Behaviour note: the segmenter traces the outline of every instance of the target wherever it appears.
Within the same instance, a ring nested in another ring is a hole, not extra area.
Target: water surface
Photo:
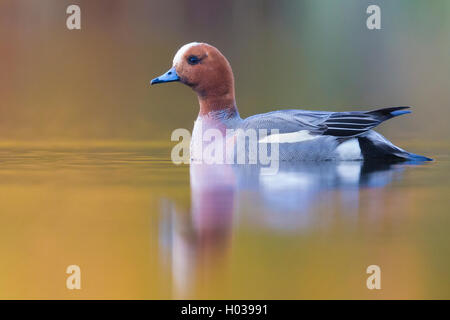
[[[123,298],[127,299],[182,298],[368,298],[450,298],[449,193],[449,169],[448,146],[435,144],[421,145],[437,161],[421,165],[406,164],[374,165],[357,162],[281,164],[278,175],[261,175],[259,168],[252,166],[173,165],[169,159],[170,146],[163,143],[123,143],[3,144],[0,148],[0,298]],[[373,264],[380,265],[382,272],[382,290],[370,292],[366,287],[366,267]],[[82,290],[66,290],[66,267],[72,264],[80,265],[82,274]]]

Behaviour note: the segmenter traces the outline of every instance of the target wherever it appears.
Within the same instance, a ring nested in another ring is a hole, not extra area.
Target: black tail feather
[[[403,110],[411,108],[408,106],[400,106],[398,107],[393,107],[383,108],[367,112],[366,113],[374,116],[378,118],[381,122],[389,119],[402,114],[410,113],[412,111],[400,111]]]
[[[384,142],[379,140],[373,139],[368,136],[358,137],[358,140],[362,154],[365,160],[369,160],[382,159],[386,161],[391,162],[410,161],[415,162],[432,161],[433,159],[420,155],[408,152],[395,146],[387,141]],[[381,136],[377,132],[376,135]]]
[[[410,111],[404,110],[410,108],[407,106],[401,106],[399,107],[391,107],[370,111],[363,111],[341,112],[332,113],[328,119],[324,123],[327,127],[323,134],[326,135],[330,135],[338,137],[346,137],[359,136],[372,129],[384,121],[403,114],[410,113]]]

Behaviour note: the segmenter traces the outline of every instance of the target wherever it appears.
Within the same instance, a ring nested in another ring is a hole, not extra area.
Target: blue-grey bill
[[[179,81],[180,79],[175,69],[175,67],[172,67],[172,68],[162,75],[158,77],[153,79],[150,83],[151,85],[161,83],[172,82]]]

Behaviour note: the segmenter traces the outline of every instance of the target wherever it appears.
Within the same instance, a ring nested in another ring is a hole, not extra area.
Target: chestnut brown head
[[[226,58],[222,55],[220,51],[214,47],[205,43],[200,43],[194,42],[182,46],[174,56],[172,68],[164,74],[152,80],[150,84],[155,84],[168,82],[179,81],[189,86],[198,94],[199,98],[206,97],[234,96],[234,80],[232,70],[230,65]]]

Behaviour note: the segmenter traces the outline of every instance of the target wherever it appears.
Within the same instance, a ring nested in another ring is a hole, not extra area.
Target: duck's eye
[[[197,56],[191,55],[193,56],[189,56],[187,60],[190,65],[195,65],[199,63],[200,61],[200,60]]]

